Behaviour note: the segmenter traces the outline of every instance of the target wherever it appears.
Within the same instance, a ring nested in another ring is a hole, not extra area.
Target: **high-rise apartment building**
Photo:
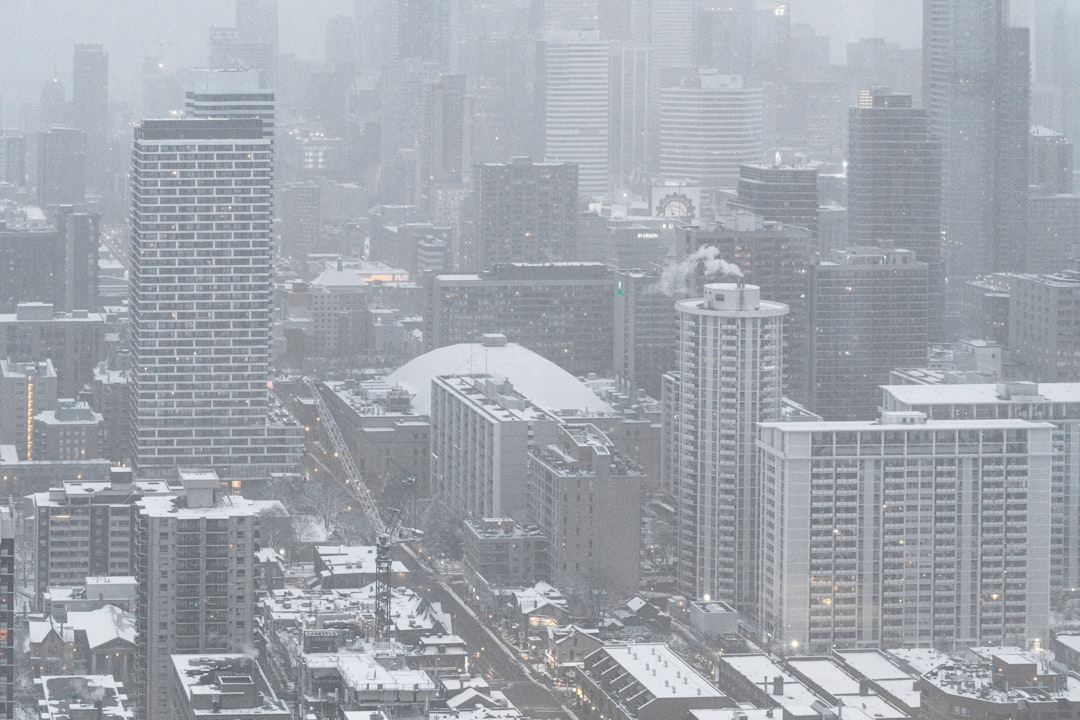
[[[73,59],[72,108],[72,123],[86,134],[86,180],[90,189],[100,193],[108,187],[109,154],[108,149],[108,55],[100,43],[80,43],[75,45]]]
[[[921,367],[927,363],[927,326],[928,320],[927,265],[916,260],[913,252],[908,250],[887,251],[872,246],[833,251],[829,259],[812,266],[810,290],[810,409],[828,420],[868,420],[877,416],[880,399],[878,386],[888,382],[890,370],[899,367]]]
[[[0,717],[12,719],[15,715],[15,638],[16,634],[15,621],[15,582],[16,578],[15,557],[15,530],[10,508],[0,506]]]
[[[51,359],[57,376],[57,396],[76,398],[83,386],[91,383],[94,366],[104,358],[105,319],[103,315],[80,310],[67,313],[57,312],[51,303],[20,303],[12,314],[0,313],[0,356],[17,361],[29,361],[46,358]]]
[[[715,247],[719,257],[738,266],[747,282],[757,285],[764,296],[788,306],[790,311],[784,318],[784,356],[801,360],[784,364],[783,394],[800,403],[807,403],[809,396],[808,364],[803,360],[809,351],[809,294],[813,257],[811,232],[806,228],[774,222],[764,222],[760,216],[739,213],[718,217],[715,226],[686,229],[684,253],[689,256],[706,247]]]
[[[1006,272],[1021,268],[1026,220],[1030,77],[1027,29],[1009,27],[1009,0],[923,0],[923,100],[942,153],[942,223],[946,244],[946,278],[967,279],[995,271]]]
[[[848,218],[849,244],[853,246],[879,246],[891,249],[906,249],[915,252],[916,259],[927,264],[929,276],[929,313],[933,339],[942,339],[941,323],[944,313],[944,273],[941,231],[941,153],[939,143],[932,137],[927,110],[912,107],[911,95],[865,91],[860,94],[858,105],[849,109],[848,198]]]
[[[56,407],[57,397],[57,377],[51,361],[47,358],[39,361],[14,361],[8,358],[0,358],[0,444],[13,445],[19,460],[30,460],[33,446],[33,419],[37,414]]]
[[[743,165],[739,170],[736,199],[730,203],[734,207],[760,216],[767,220],[807,228],[816,237],[818,233],[818,204],[817,169],[812,167],[769,165]]]
[[[155,492],[154,487],[134,485],[130,470],[114,468],[110,481],[64,481],[47,490],[27,495],[23,501],[31,539],[37,549],[35,555],[34,587],[38,603],[50,586],[75,586],[83,584],[87,576],[131,575],[131,502],[141,494]],[[166,490],[162,482],[156,490]]]
[[[1070,266],[1070,261],[1080,253],[1080,195],[1071,193],[1052,193],[1044,187],[1031,187],[1028,202],[1027,241],[1023,250],[1023,266],[1028,273],[1053,273]]]
[[[473,191],[475,210],[472,246],[464,268],[489,270],[499,263],[567,261],[574,260],[577,236],[578,169],[573,163],[535,163],[526,158],[514,158],[508,163],[489,163],[477,165],[473,174]]]
[[[664,401],[672,411],[664,414],[665,433],[670,435],[674,455],[672,484],[676,502],[677,582],[681,591],[693,598],[711,598],[752,613],[757,592],[758,518],[760,499],[756,481],[756,424],[780,416],[783,367],[783,318],[790,308],[783,304],[761,299],[758,286],[737,284],[707,284],[702,298],[679,300],[676,373],[665,376]]]
[[[578,194],[586,198],[606,194],[609,189],[609,74],[610,68],[609,43],[600,40],[598,32],[567,31],[547,33],[537,44],[535,97],[539,147],[546,162],[559,163],[571,162],[578,166]]]
[[[64,306],[65,285],[64,281],[66,256],[63,240],[54,225],[50,224],[40,208],[31,206],[15,209],[10,209],[0,217],[0,312],[14,312],[18,304],[30,302],[54,303],[58,308]]]
[[[322,233],[321,212],[321,194],[319,185],[312,181],[288,183],[281,186],[278,204],[281,218],[280,231],[281,243],[277,251],[283,258],[300,259],[311,253],[318,252]]]
[[[629,393],[643,388],[653,398],[661,397],[661,375],[674,369],[676,328],[675,298],[661,291],[659,270],[645,271],[634,270],[614,270],[615,287],[613,317],[614,338],[613,345],[613,366],[616,377]]]
[[[268,388],[271,338],[271,243],[272,149],[261,119],[211,120],[145,120],[135,131],[131,186],[130,372],[132,463],[143,474],[195,463],[254,476],[296,461],[300,438],[291,424],[272,418]]]
[[[79,204],[85,202],[87,165],[86,152],[86,135],[82,130],[66,127],[53,127],[38,135],[38,156],[37,201],[42,207],[52,204]]]
[[[640,495],[643,470],[616,450],[610,439],[593,425],[565,425],[558,428],[554,441],[547,444],[538,441],[528,455],[528,494],[530,517],[547,537],[550,554],[551,582],[557,587],[582,593],[607,593],[611,598],[628,596],[637,592],[640,562]]]
[[[740,168],[744,164],[761,162],[764,149],[762,89],[745,86],[742,76],[722,75],[713,70],[699,69],[685,75],[681,81],[661,88],[659,118],[659,173],[664,179],[688,182],[714,188],[734,188],[739,180]]]
[[[199,470],[179,471],[187,494],[146,497],[131,505],[132,571],[139,583],[137,610],[139,641],[136,654],[136,679],[134,694],[142,717],[169,717],[172,706],[172,655],[180,653],[241,652],[252,644],[254,601],[254,550],[258,540],[258,517],[261,512],[284,512],[278,501],[255,501],[232,495],[215,496],[220,480],[215,472]]]
[[[501,333],[511,342],[520,344],[576,375],[610,372],[612,362],[612,277],[610,269],[599,263],[554,263],[536,264],[512,263],[481,274],[436,275],[432,280],[424,320],[424,340],[428,350],[458,343],[477,342],[485,333]]]
[[[1019,274],[1009,275],[1008,310],[1008,346],[1013,352],[1015,361],[1024,378],[1040,382],[1069,382],[1080,381],[1080,270],[1063,270],[1049,275]]]
[[[1028,647],[1036,638],[1045,641],[1049,621],[1052,425],[1021,420],[929,420],[918,412],[885,412],[880,419],[854,422],[771,422],[760,425],[760,487],[770,502],[762,506],[761,628],[766,644],[783,652],[826,653],[835,647],[898,646],[960,649],[975,645]]]
[[[487,376],[448,376],[432,379],[431,410],[432,492],[452,511],[472,518],[513,517],[524,522],[527,508],[526,470],[529,452],[535,442],[552,442],[559,420],[555,415],[534,405],[506,380]]]
[[[1036,419],[1054,424],[1052,451],[1051,500],[1053,510],[1050,516],[1050,574],[1051,600],[1056,603],[1069,597],[1069,592],[1080,584],[1080,432],[1080,383],[1053,383],[1007,382],[995,385],[979,384],[891,385],[883,387],[883,411],[922,412],[931,420],[949,421],[975,418],[998,419]]]
[[[87,211],[68,205],[49,207],[48,217],[55,226],[63,245],[64,259],[62,280],[59,284],[63,291],[63,296],[57,299],[59,306],[66,310],[98,310],[98,284],[101,217],[98,213]]]

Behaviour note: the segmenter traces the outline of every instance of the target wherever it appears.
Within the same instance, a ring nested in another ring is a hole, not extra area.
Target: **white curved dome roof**
[[[464,343],[435,349],[415,358],[387,376],[386,381],[399,384],[413,394],[412,409],[418,414],[430,414],[431,380],[440,375],[468,375],[485,374],[510,380],[516,390],[537,406],[554,413],[571,412],[610,413],[614,410],[575,376],[538,354],[519,345],[510,343],[499,346],[487,346],[477,343]]]

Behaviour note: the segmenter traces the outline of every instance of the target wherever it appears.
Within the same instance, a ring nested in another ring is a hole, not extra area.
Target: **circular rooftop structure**
[[[412,407],[416,414],[430,414],[431,379],[441,375],[488,375],[509,380],[518,392],[538,407],[557,414],[613,413],[613,408],[576,377],[544,357],[517,344],[484,342],[459,344],[438,348],[413,359],[385,378],[388,383],[398,383],[414,395]]]

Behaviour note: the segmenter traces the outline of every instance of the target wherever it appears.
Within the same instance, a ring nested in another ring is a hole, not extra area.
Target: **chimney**
[[[784,694],[784,678],[782,675],[778,675],[773,678],[772,687],[772,694],[778,696]]]

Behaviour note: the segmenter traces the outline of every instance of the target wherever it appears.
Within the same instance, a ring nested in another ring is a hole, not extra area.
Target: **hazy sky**
[[[56,71],[70,93],[72,45],[81,41],[103,41],[110,55],[110,69],[115,98],[138,93],[142,58],[160,54],[169,62],[184,66],[205,64],[208,26],[234,24],[234,4],[229,0],[0,0],[0,92],[4,113],[14,120],[20,103],[37,100],[42,84]],[[842,62],[846,42],[873,35],[914,47],[921,41],[921,0],[790,0],[793,21],[809,23],[821,32],[833,35],[833,60]],[[333,14],[352,13],[352,0],[280,0],[281,49],[307,59],[322,58],[326,22]],[[1031,0],[1014,0],[1014,14],[1023,17]]]
[[[0,89],[5,123],[17,120],[18,104],[37,101],[43,83],[56,72],[70,95],[72,49],[76,42],[103,42],[110,57],[110,84],[119,91],[115,96],[136,94],[128,99],[137,103],[143,58],[157,54],[181,66],[206,65],[207,31],[210,26],[232,26],[236,17],[232,0],[0,0]],[[301,58],[322,59],[327,20],[333,15],[352,12],[352,0],[279,0],[280,44],[283,52],[294,52]]]

